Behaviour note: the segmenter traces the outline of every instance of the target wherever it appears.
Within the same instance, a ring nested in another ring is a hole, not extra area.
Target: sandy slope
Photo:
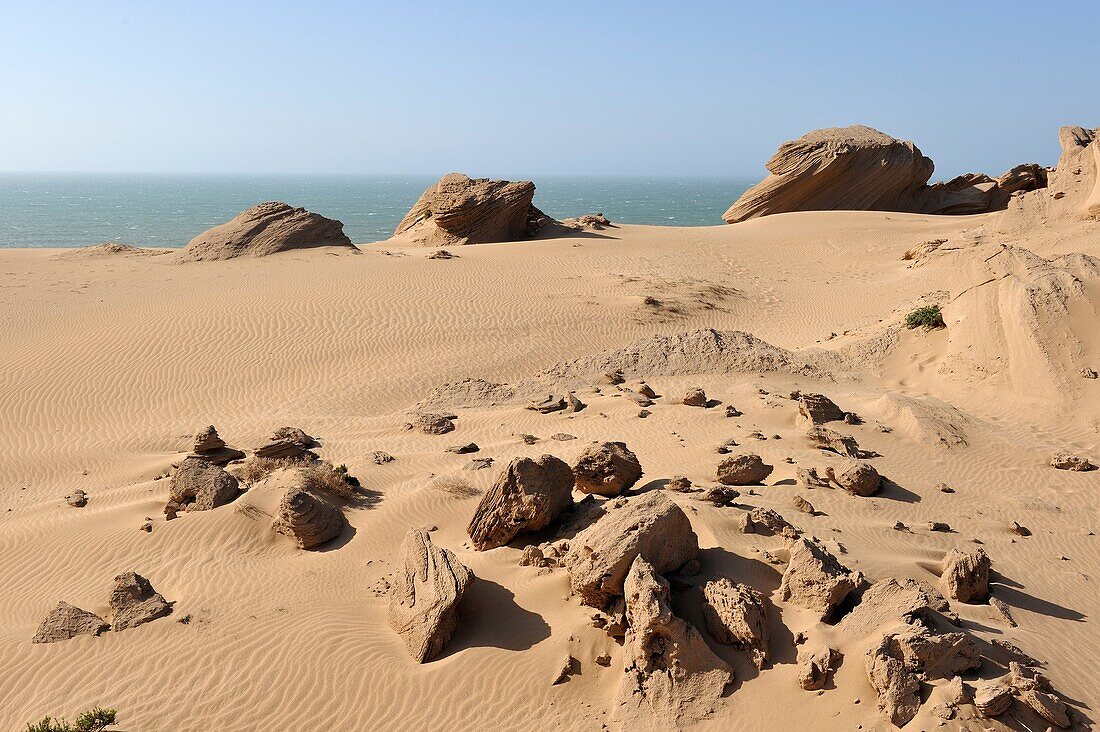
[[[624,439],[642,460],[646,484],[680,473],[701,484],[713,478],[716,445],[733,436],[778,466],[751,505],[769,506],[830,543],[848,565],[875,579],[891,576],[930,579],[947,548],[982,539],[1020,627],[1010,630],[984,605],[960,610],[982,637],[1006,637],[1045,662],[1054,684],[1095,720],[1100,690],[1095,674],[1100,539],[1096,538],[1098,473],[1069,474],[1044,465],[1053,448],[1068,447],[1100,459],[1100,381],[1074,377],[1081,364],[1100,368],[1098,283],[1083,278],[1080,292],[1050,287],[1073,280],[1030,264],[995,271],[1003,242],[1048,260],[1073,251],[1100,256],[1098,227],[1077,223],[1040,226],[999,216],[952,218],[855,212],[789,214],[724,227],[681,229],[626,226],[574,238],[460,248],[452,261],[427,260],[425,250],[372,245],[358,253],[321,250],[215,263],[179,264],[174,257],[33,250],[0,250],[0,658],[0,728],[11,729],[48,712],[70,715],[95,704],[115,706],[126,730],[597,729],[609,721],[620,671],[592,663],[599,653],[621,653],[570,595],[563,569],[544,576],[517,564],[520,548],[471,552],[463,531],[478,498],[452,496],[433,487],[431,476],[459,474],[483,490],[512,456],[550,452],[571,461],[589,440]],[[519,382],[558,362],[697,327],[744,330],[782,348],[827,347],[821,377],[752,373],[642,374],[665,398],[641,421],[635,406],[612,393],[582,395],[590,408],[575,416],[542,416],[515,406],[460,408],[457,432],[437,438],[404,431],[405,413],[435,386],[467,377]],[[281,424],[297,425],[324,439],[323,457],[348,466],[376,496],[373,505],[348,511],[355,535],[321,552],[303,552],[233,506],[163,522],[164,475],[190,446],[190,435],[210,422],[233,445],[250,449]],[[819,695],[796,688],[795,631],[826,640],[832,629],[777,601],[774,667],[758,673],[742,654],[719,649],[735,666],[740,680],[705,729],[882,728],[858,648],[851,648],[833,689]],[[458,633],[440,660],[419,667],[386,624],[386,599],[376,591],[408,526],[438,524],[434,541],[455,551],[479,578]],[[850,429],[894,485],[876,498],[796,486],[795,467],[829,463],[807,444],[786,394],[794,388],[824,392],[868,422]],[[112,577],[135,569],[176,605],[172,618],[118,634],[38,646],[28,640],[59,598],[103,614]],[[678,495],[704,547],[702,579],[727,574],[767,592],[777,588],[780,570],[759,557],[782,540],[737,533],[731,512]],[[906,331],[896,323],[921,298],[944,303],[947,332]],[[741,419],[674,404],[674,396],[692,384],[745,412]],[[460,470],[469,458],[443,453],[444,446],[473,440],[499,464],[476,473]],[[949,240],[944,250],[914,263],[900,261],[903,251],[932,237]],[[583,673],[560,687],[549,684],[570,651],[582,661]],[[821,514],[810,518],[789,508],[793,494],[809,497]],[[86,509],[69,508],[62,497],[76,487],[90,494]],[[679,611],[699,624],[699,602],[685,592]],[[948,521],[956,533],[928,533],[928,520]],[[369,462],[374,449],[397,456],[388,466]],[[1032,529],[1026,540],[1007,531],[1012,520]],[[151,535],[137,530],[146,515],[155,518]],[[549,441],[554,432],[573,433],[575,442]],[[543,438],[525,446],[520,432]],[[901,519],[914,533],[890,529]]]

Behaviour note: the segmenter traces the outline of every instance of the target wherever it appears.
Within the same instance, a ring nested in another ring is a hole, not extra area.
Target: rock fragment
[[[947,553],[943,560],[941,579],[941,584],[947,597],[965,603],[982,602],[989,596],[989,573],[991,562],[983,548],[979,547],[968,552],[956,548]]]
[[[52,643],[70,639],[80,635],[87,635],[96,636],[107,630],[110,626],[99,616],[71,605],[61,600],[56,607],[42,621],[32,639],[32,643]]]
[[[718,466],[716,476],[721,484],[738,486],[760,484],[773,472],[773,466],[766,464],[759,455],[752,453],[745,453],[725,458]]]
[[[485,550],[503,546],[522,533],[544,529],[572,504],[573,473],[566,463],[550,454],[538,458],[520,457],[512,460],[493,485],[483,496],[471,520],[467,530],[476,549]]]
[[[573,467],[577,489],[583,492],[606,496],[617,496],[635,485],[644,472],[636,455],[622,442],[598,442],[590,445],[581,453]]]
[[[769,657],[769,633],[767,625],[765,600],[763,595],[747,585],[736,583],[728,578],[720,578],[706,583],[703,589],[704,601],[703,611],[708,631],[717,642],[751,652],[754,665],[759,669],[763,669]]]
[[[133,572],[126,572],[115,577],[115,586],[108,601],[112,611],[112,631],[120,631],[138,626],[166,616],[171,613],[171,607],[164,597],[155,591],[147,579]]]

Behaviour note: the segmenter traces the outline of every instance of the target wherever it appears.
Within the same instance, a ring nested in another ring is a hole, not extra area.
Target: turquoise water
[[[299,176],[81,174],[0,174],[0,247],[71,247],[113,241],[145,246],[180,247],[197,234],[262,201],[279,200],[341,220],[349,237],[358,244],[386,239],[423,190],[436,178],[423,176]],[[536,178],[535,204],[547,214],[559,218],[600,211],[616,222],[656,225],[691,226],[722,224],[721,214],[753,181],[737,178],[551,177]]]

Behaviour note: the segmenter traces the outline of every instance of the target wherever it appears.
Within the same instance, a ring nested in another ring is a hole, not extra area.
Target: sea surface
[[[113,241],[143,246],[182,247],[197,234],[262,201],[280,200],[343,221],[346,234],[357,244],[385,240],[435,176],[321,175],[312,176],[87,174],[0,173],[0,247],[74,247]],[[721,225],[721,213],[755,181],[739,178],[575,177],[537,177],[535,205],[556,219],[601,211],[615,222],[675,226]]]

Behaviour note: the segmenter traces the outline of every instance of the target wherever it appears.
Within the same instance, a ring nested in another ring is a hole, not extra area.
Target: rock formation
[[[107,630],[110,626],[99,616],[71,605],[61,600],[56,607],[42,621],[32,639],[32,643],[52,643],[70,639],[79,635],[90,635],[95,636]]]
[[[765,600],[763,595],[749,586],[736,583],[726,577],[706,583],[703,589],[705,602],[703,608],[707,629],[717,642],[751,651],[753,663],[759,669],[764,668],[769,656],[769,633],[767,625]]]
[[[488,492],[484,494],[467,529],[475,549],[485,550],[503,546],[520,533],[540,530],[548,526],[564,510],[572,504],[573,473],[566,463],[551,455],[544,455],[536,459],[521,457],[513,459]]]
[[[855,439],[849,436],[827,428],[816,425],[808,429],[807,436],[816,448],[855,458],[867,457],[867,453],[860,449]]]
[[[327,246],[336,246],[354,249],[352,242],[344,233],[341,222],[280,202],[266,202],[246,210],[227,223],[213,227],[192,239],[180,255],[181,261],[198,261],[221,260],[242,256],[264,256],[288,250]]]
[[[549,219],[531,204],[536,187],[529,181],[514,182],[484,179],[472,179],[460,173],[447,174],[426,190],[398,225],[393,235],[411,239],[417,244],[439,246],[515,241],[535,234]]]
[[[816,539],[800,537],[789,542],[790,558],[781,580],[780,591],[783,600],[818,613],[820,619],[827,619],[857,584],[851,572],[845,567]]]
[[[435,546],[427,532],[413,528],[408,531],[398,552],[398,560],[390,592],[389,623],[402,639],[414,660],[422,664],[436,658],[451,638],[457,626],[459,605],[475,578],[471,571],[460,562],[451,551]]]
[[[727,457],[719,465],[716,472],[717,480],[725,485],[753,485],[762,483],[773,471],[773,466],[766,464],[758,454],[746,453],[739,455]]]
[[[800,416],[811,425],[817,425],[832,421],[844,421],[845,413],[830,399],[822,394],[810,393],[799,394],[798,407]]]
[[[1050,189],[1055,197],[1064,197],[1064,203],[1079,215],[1094,219],[1100,216],[1100,128],[1090,129],[1074,126],[1062,127],[1059,134],[1062,152],[1054,172],[1050,177]]]
[[[577,489],[583,492],[606,496],[617,496],[634,485],[641,478],[643,471],[636,455],[622,442],[603,442],[589,444],[578,458],[573,468]]]
[[[347,524],[341,509],[328,499],[302,487],[296,486],[289,489],[279,502],[272,525],[275,532],[292,538],[301,549],[310,549],[316,547],[341,535]]]
[[[210,425],[195,435],[192,453],[187,457],[196,457],[218,466],[224,466],[231,462],[245,457],[245,453],[230,447],[222,440],[214,426]]]
[[[255,456],[261,458],[292,461],[312,461],[317,459],[317,455],[311,449],[321,446],[318,440],[299,428],[286,426],[279,428],[274,432],[266,443],[257,447],[254,451]]]
[[[1052,467],[1062,470],[1081,472],[1092,470],[1095,466],[1091,464],[1090,460],[1084,457],[1067,452],[1063,451],[1053,454],[1049,462]]]
[[[112,611],[112,631],[119,631],[138,626],[166,616],[171,613],[171,605],[155,590],[147,579],[133,572],[126,572],[115,577],[115,586],[108,601]]]
[[[82,508],[87,505],[87,496],[84,490],[80,489],[76,489],[70,494],[65,497],[67,504],[73,507]]]
[[[981,602],[987,599],[989,594],[989,573],[991,562],[983,548],[979,547],[969,552],[954,548],[944,557],[941,584],[948,598],[966,603]]]
[[[810,654],[799,654],[799,672],[798,683],[801,688],[808,691],[822,690],[826,685],[830,676],[843,658],[840,652],[828,646],[823,646]]]
[[[638,496],[609,502],[605,514],[570,540],[569,549],[562,561],[570,576],[571,587],[584,604],[600,609],[606,608],[614,598],[621,596],[626,575],[635,558],[641,555],[659,574],[677,569],[698,555],[698,540],[684,511],[660,491],[651,491]]]
[[[233,501],[240,492],[238,480],[222,468],[197,457],[188,457],[180,462],[179,466],[173,474],[169,486],[169,506],[177,509],[182,508],[192,511],[210,510]]]
[[[733,680],[733,670],[709,648],[697,629],[672,613],[669,585],[642,556],[632,562],[625,584],[627,629],[624,644],[625,674],[620,684],[618,717],[625,729],[678,729],[702,719],[713,711],[727,684]]]
[[[855,460],[847,459],[835,468],[830,468],[829,474],[838,485],[847,492],[860,496],[870,496],[878,491],[882,482],[882,478],[875,468],[868,463]]]
[[[681,403],[688,406],[705,407],[708,405],[708,399],[704,390],[700,387],[693,387],[688,389],[682,398]]]

